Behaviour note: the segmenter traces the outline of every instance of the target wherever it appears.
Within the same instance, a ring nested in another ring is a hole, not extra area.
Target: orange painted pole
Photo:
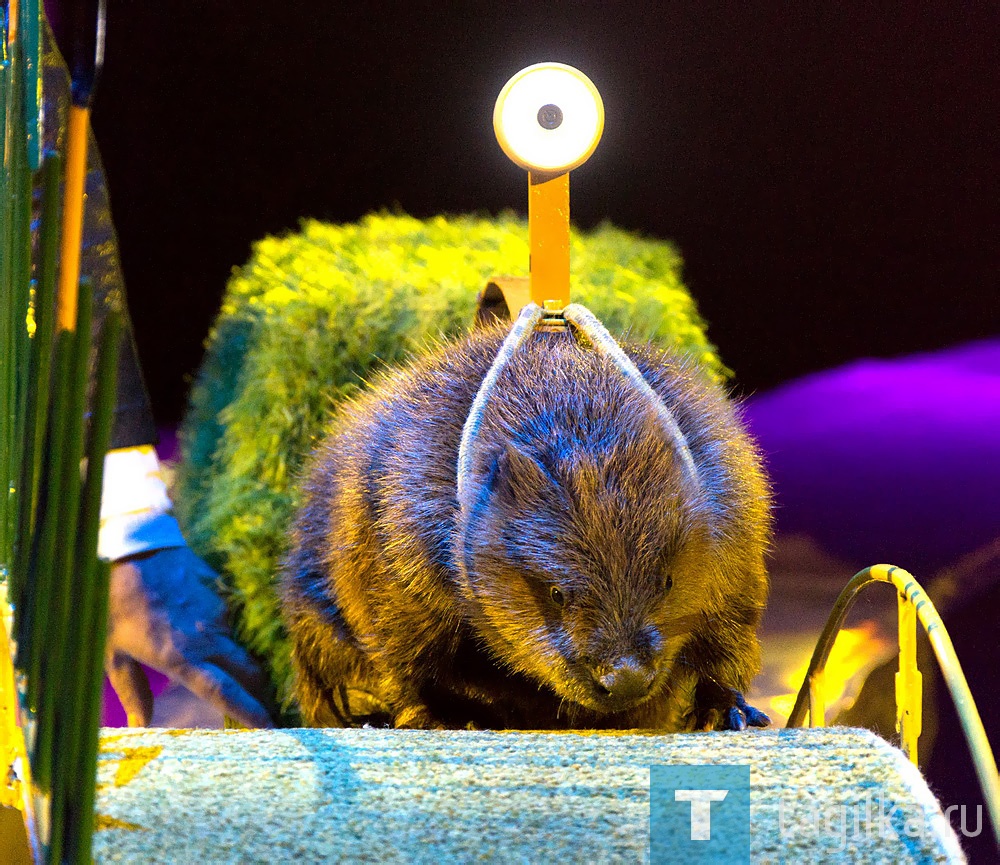
[[[7,24],[8,33],[7,38],[8,44],[12,45],[16,41],[18,33],[19,15],[19,0],[10,0],[8,7],[8,20]]]
[[[530,258],[531,300],[543,308],[561,310],[570,303],[569,277],[570,259],[570,225],[569,172],[551,175],[529,171],[529,197],[528,201]]]
[[[76,330],[83,224],[89,119],[89,108],[73,104],[69,110],[65,183],[60,259],[61,265],[57,296],[57,322],[59,330],[72,332]]]

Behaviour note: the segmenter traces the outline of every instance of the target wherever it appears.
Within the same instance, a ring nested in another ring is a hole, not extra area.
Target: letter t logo
[[[691,805],[691,811],[690,836],[691,840],[711,840],[711,802],[725,800],[729,790],[675,790],[674,797],[675,801],[689,801]]]

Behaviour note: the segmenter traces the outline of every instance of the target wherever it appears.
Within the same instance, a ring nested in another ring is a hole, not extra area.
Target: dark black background
[[[303,215],[349,222],[372,210],[397,206],[416,215],[526,207],[526,176],[500,153],[490,124],[494,99],[507,78],[528,63],[554,59],[582,68],[602,91],[607,117],[604,140],[591,160],[572,175],[574,220],[585,227],[604,220],[678,242],[686,260],[686,277],[725,359],[746,393],[862,355],[888,356],[998,333],[997,165],[998,13],[991,3],[839,4],[793,6],[613,3],[335,4],[286,0],[282,3],[109,0],[106,68],[97,95],[94,124],[106,164],[139,347],[160,422],[176,421],[230,269],[246,260],[253,239],[294,228]]]

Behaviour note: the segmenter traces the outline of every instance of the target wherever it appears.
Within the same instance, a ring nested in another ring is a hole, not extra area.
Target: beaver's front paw
[[[766,727],[770,725],[770,718],[762,711],[748,704],[742,694],[734,689],[727,688],[711,681],[701,681],[696,692],[695,717],[695,729],[704,731],[719,730],[746,730],[748,726],[759,727]]]
[[[418,705],[404,708],[396,713],[394,721],[395,728],[400,729],[444,729],[443,725],[434,718],[426,706]]]
[[[748,704],[741,693],[737,691],[732,691],[736,703],[724,712],[724,722],[721,729],[728,730],[745,730],[748,726],[759,727],[768,727],[771,722],[769,717],[762,711]]]

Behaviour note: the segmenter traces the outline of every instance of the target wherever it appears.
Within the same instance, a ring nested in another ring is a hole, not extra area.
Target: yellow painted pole
[[[825,715],[826,711],[824,690],[825,686],[825,670],[819,669],[809,678],[809,702],[810,728],[825,728]]]
[[[76,328],[82,240],[89,119],[89,107],[72,105],[69,111],[67,134],[67,150],[60,260],[61,266],[57,297],[57,325],[60,330],[74,332]]]
[[[917,612],[904,593],[898,591],[898,613],[899,669],[895,676],[895,690],[897,710],[896,730],[900,735],[902,750],[914,764],[918,764],[918,742],[922,726],[922,677],[917,666],[916,644],[917,638]]]
[[[0,766],[7,767],[8,776],[0,781],[0,806],[17,808],[24,822],[25,834],[13,838],[0,832],[0,848],[12,847],[3,851],[14,861],[28,859],[41,863],[42,852],[38,844],[39,837],[32,794],[31,768],[23,731],[24,727],[19,706],[10,636],[12,622],[5,590],[0,586]]]
[[[19,13],[19,0],[9,0],[8,9],[8,34],[7,38],[8,44],[12,44],[16,41],[18,33]]]
[[[531,171],[529,175],[529,198],[528,202],[530,257],[531,300],[545,309],[561,310],[570,303],[569,282],[570,253],[569,198],[569,172],[556,175],[546,175]]]

